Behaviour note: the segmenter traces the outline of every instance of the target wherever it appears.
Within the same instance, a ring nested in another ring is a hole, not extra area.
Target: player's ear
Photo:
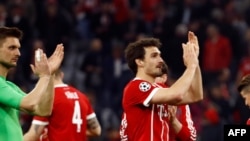
[[[135,61],[138,66],[142,66],[143,65],[143,61],[140,59],[136,59]]]

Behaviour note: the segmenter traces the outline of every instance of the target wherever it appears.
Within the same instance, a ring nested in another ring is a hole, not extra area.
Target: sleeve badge
[[[151,86],[148,82],[141,82],[139,85],[139,87],[140,91],[144,92],[148,92],[146,91],[150,90]]]

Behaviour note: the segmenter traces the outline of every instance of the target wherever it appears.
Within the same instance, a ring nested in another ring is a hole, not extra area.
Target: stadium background
[[[129,70],[124,59],[123,50],[129,42],[133,41],[140,38],[153,36],[159,38],[163,44],[161,49],[162,56],[169,66],[170,69],[169,80],[174,80],[180,76],[184,69],[182,58],[182,52],[181,43],[187,41],[187,31],[190,30],[194,32],[198,35],[200,46],[200,63],[203,74],[205,99],[201,102],[190,105],[194,123],[197,129],[199,141],[222,141],[223,129],[223,124],[245,124],[246,121],[250,114],[249,110],[245,105],[236,89],[237,83],[240,77],[250,71],[250,1],[248,0],[57,0],[0,0],[0,26],[15,26],[23,30],[24,36],[22,41],[21,56],[18,67],[12,70],[8,75],[8,79],[13,81],[17,84],[25,91],[30,91],[36,81],[36,77],[32,75],[29,65],[32,61],[34,50],[39,47],[44,49],[49,56],[57,44],[61,42],[65,45],[65,58],[62,67],[65,73],[65,82],[74,86],[86,93],[89,96],[101,123],[103,133],[100,138],[92,138],[89,140],[100,141],[118,141],[120,119],[122,110],[121,105],[122,91],[124,86],[133,76]],[[22,112],[20,120],[24,133],[29,128],[30,122],[32,117],[23,113]],[[209,47],[212,43],[213,47]]]

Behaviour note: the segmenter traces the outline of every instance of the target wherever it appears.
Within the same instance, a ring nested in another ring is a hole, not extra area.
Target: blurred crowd
[[[182,58],[182,50],[181,43],[187,42],[187,33],[190,29],[198,36],[200,48],[200,64],[204,82],[204,91],[205,97],[202,102],[191,104],[191,112],[198,134],[198,141],[222,141],[224,124],[244,124],[249,116],[250,112],[237,92],[236,87],[241,77],[250,72],[250,0],[0,0],[0,26],[14,26],[19,28],[24,32],[24,36],[22,40],[21,55],[18,67],[12,70],[8,78],[17,84],[25,91],[30,91],[34,83],[37,79],[32,73],[29,64],[32,63],[35,48],[43,48],[49,57],[58,43],[63,43],[65,47],[65,57],[62,68],[65,73],[65,82],[76,87],[86,93],[91,100],[101,124],[103,133],[101,137],[89,140],[108,141],[118,141],[120,120],[122,111],[121,104],[122,92],[125,85],[134,76],[128,68],[124,59],[123,50],[129,42],[145,37],[158,37],[163,44],[161,48],[163,58],[167,63],[170,70],[169,79],[174,82],[181,74],[184,70],[184,66]],[[23,113],[20,119],[24,132],[28,129],[32,117]]]

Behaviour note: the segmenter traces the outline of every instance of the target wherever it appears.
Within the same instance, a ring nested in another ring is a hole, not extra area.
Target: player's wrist
[[[41,79],[45,78],[46,79],[47,78],[48,79],[52,77],[52,75],[45,74],[43,75],[39,75],[40,80]]]
[[[187,69],[192,70],[197,68],[197,64],[194,63],[189,65],[188,64]]]
[[[175,124],[177,122],[177,118],[175,117],[171,117],[170,119],[170,123],[173,124]]]

